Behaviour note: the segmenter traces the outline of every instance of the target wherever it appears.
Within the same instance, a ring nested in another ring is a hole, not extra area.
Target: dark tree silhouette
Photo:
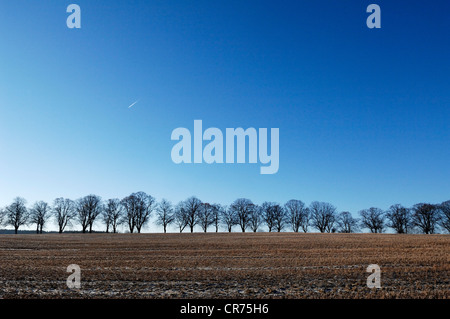
[[[139,234],[143,226],[147,224],[152,212],[155,208],[156,202],[155,198],[149,195],[144,192],[137,192],[128,196],[121,200],[121,204],[123,207],[125,212],[124,215],[123,222],[127,223],[130,233],[133,233],[135,228]]]
[[[102,219],[106,226],[106,231],[108,234],[111,226],[113,233],[117,233],[117,229],[119,225],[123,220],[124,213],[124,209],[119,199],[115,198],[116,199],[108,199],[104,205],[102,211]]]
[[[386,213],[385,216],[388,221],[387,226],[395,230],[399,234],[407,234],[412,226],[411,223],[411,209],[406,208],[399,204],[391,205],[389,209]]]
[[[56,220],[59,229],[59,233],[63,232],[66,226],[71,225],[71,222],[76,216],[75,204],[71,199],[58,198],[54,200],[52,213]]]
[[[165,199],[162,199],[156,209],[156,223],[159,225],[163,226],[164,233],[168,232],[167,231],[167,226],[174,222],[175,215],[174,214],[174,210],[172,205],[171,202]]]
[[[29,213],[26,207],[26,200],[20,197],[16,197],[13,201],[13,203],[8,206],[6,206],[4,210],[5,222],[6,225],[10,225],[14,227],[15,234],[17,234],[20,226],[27,224],[29,217]]]
[[[199,220],[198,216],[199,210],[201,207],[202,202],[197,198],[193,196],[189,198],[182,202],[181,207],[181,209],[186,218],[187,226],[189,226],[191,234],[192,232],[193,234],[194,226],[198,224]]]
[[[179,202],[175,208],[174,215],[174,222],[175,224],[178,228],[180,233],[187,227],[188,223],[188,217],[183,207],[183,202]]]
[[[51,207],[46,202],[42,201],[39,201],[34,204],[30,210],[30,222],[34,224],[36,224],[36,233],[38,234],[42,234],[43,230],[43,228],[49,217],[51,212]]]
[[[269,232],[271,232],[275,225],[275,219],[274,208],[276,204],[276,203],[266,201],[262,203],[261,208],[262,218],[267,227]]]
[[[240,198],[238,199],[237,199],[230,205],[230,209],[233,211],[236,216],[237,220],[237,222],[241,228],[242,232],[245,232],[246,228],[249,226],[250,216],[250,215],[253,210],[255,206],[250,199]]]
[[[0,209],[0,225],[4,224],[3,223],[4,217],[5,219],[5,211],[2,209]]]
[[[85,233],[89,226],[89,233],[92,233],[93,224],[98,216],[101,214],[102,210],[101,197],[91,194],[77,200],[76,205],[77,218],[82,227],[82,232]]]
[[[439,223],[441,219],[441,212],[438,205],[436,205],[425,203],[420,203],[413,206],[412,211],[412,224],[419,229],[422,233],[429,234],[434,234]]]
[[[249,225],[250,229],[254,232],[258,232],[257,231],[263,222],[262,213],[262,207],[260,206],[255,205],[253,210],[250,212]]]
[[[122,223],[126,223],[128,225],[128,229],[130,233],[133,233],[135,228],[136,220],[136,216],[135,218],[137,207],[137,200],[133,194],[126,197],[121,200],[121,205],[124,209],[124,214],[123,218]]]
[[[135,221],[136,230],[140,233],[143,226],[145,226],[148,222],[152,212],[155,208],[156,202],[155,198],[149,195],[144,192],[138,192],[133,194],[133,195],[136,200]]]
[[[350,212],[344,211],[339,214],[336,221],[338,226],[339,232],[344,233],[353,233],[357,231],[358,231],[359,227],[358,226],[359,220],[353,217]]]
[[[223,209],[223,207],[219,204],[212,204],[213,214],[213,221],[212,225],[214,225],[216,234],[218,232],[221,220],[221,213]]]
[[[322,233],[328,232],[329,234],[333,230],[333,226],[336,221],[336,207],[329,203],[323,202],[313,201],[310,206],[311,220],[311,225],[317,229]]]
[[[221,220],[222,222],[226,227],[229,233],[230,232],[232,231],[232,227],[238,224],[238,219],[234,210],[231,209],[226,207],[222,207],[224,208],[221,211]]]
[[[275,226],[277,232],[281,232],[281,231],[284,227],[287,221],[285,211],[282,206],[278,205],[280,204],[275,204],[273,207],[273,211]]]
[[[361,223],[362,227],[367,228],[369,229],[371,233],[381,233],[384,231],[385,225],[385,215],[384,211],[378,208],[372,207],[371,208],[363,210],[362,209],[359,213],[361,217]]]
[[[208,203],[201,203],[199,209],[197,210],[198,220],[199,225],[200,225],[204,232],[207,232],[207,228],[214,223],[214,206]]]
[[[286,214],[287,219],[292,228],[293,232],[298,232],[301,227],[306,234],[309,222],[309,210],[302,201],[298,200],[289,200],[284,207]]]
[[[440,218],[441,224],[440,222],[441,227],[447,231],[448,232],[450,232],[450,199],[449,201],[442,202],[440,206],[441,214],[441,220]]]

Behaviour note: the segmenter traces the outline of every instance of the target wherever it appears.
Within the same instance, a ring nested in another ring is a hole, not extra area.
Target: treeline
[[[379,208],[372,207],[358,212],[359,218],[355,218],[351,213],[346,211],[340,212],[330,203],[314,201],[308,206],[300,200],[290,200],[283,205],[275,202],[265,202],[260,205],[255,204],[249,199],[239,198],[228,206],[203,202],[196,197],[191,197],[174,205],[166,199],[157,202],[155,198],[143,192],[136,192],[122,199],[110,199],[103,201],[101,197],[96,195],[88,195],[79,199],[57,198],[51,205],[43,201],[38,201],[28,208],[26,200],[20,197],[15,198],[11,204],[0,210],[0,225],[12,226],[16,234],[21,226],[34,225],[37,233],[42,233],[44,227],[50,220],[54,220],[60,233],[64,232],[68,226],[79,225],[83,233],[92,233],[94,223],[102,222],[104,232],[117,233],[119,226],[123,226],[131,233],[140,233],[144,226],[150,223],[151,219],[166,232],[169,226],[176,227],[180,233],[186,229],[192,232],[197,225],[205,232],[212,229],[217,232],[221,229],[231,232],[234,227],[243,232],[248,231],[256,232],[265,227],[269,231],[280,232],[286,230],[296,232],[307,232],[314,229],[322,233],[340,232],[345,233],[360,232],[362,228],[374,233],[383,233],[388,227],[399,234],[414,233],[434,234],[440,232],[450,232],[450,200],[439,204],[419,203],[410,208],[397,204],[385,211]]]

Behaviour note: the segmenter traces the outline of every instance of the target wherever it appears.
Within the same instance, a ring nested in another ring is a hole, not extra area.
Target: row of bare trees
[[[247,198],[239,198],[228,206],[206,203],[193,196],[175,205],[163,198],[159,203],[155,198],[143,192],[136,192],[122,199],[110,199],[103,201],[98,195],[88,195],[77,200],[58,198],[50,205],[43,201],[38,201],[28,208],[25,199],[18,197],[9,205],[0,210],[0,224],[12,226],[16,234],[22,225],[35,225],[37,233],[42,233],[46,223],[52,218],[56,224],[60,233],[64,232],[67,226],[71,226],[75,223],[79,224],[83,233],[92,232],[94,223],[100,221],[106,226],[105,231],[116,233],[121,225],[125,226],[127,231],[140,233],[154,214],[156,224],[163,227],[165,233],[170,225],[182,233],[186,228],[192,233],[197,225],[206,233],[212,226],[217,233],[222,226],[230,233],[235,226],[243,232],[249,230],[255,232],[260,231],[264,225],[269,232],[288,230],[295,232],[307,232],[312,228],[322,233],[338,232],[347,233],[360,232],[361,229],[367,229],[373,233],[383,233],[388,227],[398,233],[416,233],[433,234],[441,231],[450,232],[450,200],[439,204],[420,203],[408,208],[398,204],[391,206],[387,211],[373,207],[359,211],[359,218],[354,218],[350,212],[338,212],[335,206],[329,203],[314,201],[308,206],[300,200],[290,200],[283,205],[273,202],[267,202],[257,205]]]

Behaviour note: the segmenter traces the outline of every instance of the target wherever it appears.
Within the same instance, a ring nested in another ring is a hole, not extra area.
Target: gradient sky
[[[53,201],[57,197],[77,198],[93,193],[105,199],[124,196],[137,191],[144,191],[159,199],[166,198],[175,203],[194,194],[203,201],[228,204],[238,197],[246,197],[258,203],[268,200],[282,203],[294,198],[309,203],[315,200],[331,202],[341,211],[348,210],[355,216],[359,210],[373,206],[385,209],[396,202],[408,206],[420,202],[440,202],[450,199],[450,1],[440,1],[348,1],[166,1],[139,0],[133,1],[49,1],[0,0],[0,206],[8,205],[17,195],[26,198],[30,205],[37,200]],[[231,127],[280,128],[280,168],[276,175],[259,175],[260,164],[174,164],[169,156],[174,143],[170,138],[172,130],[178,127],[193,129],[194,119],[203,119],[203,127]],[[66,8],[71,2],[81,6],[82,29],[68,29]],[[372,3],[380,4],[382,29],[368,29],[366,7]]]

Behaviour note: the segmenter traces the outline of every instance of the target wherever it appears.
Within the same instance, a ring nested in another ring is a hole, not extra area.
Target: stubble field
[[[33,235],[0,235],[0,298],[342,298],[450,298],[450,235],[341,234],[249,233],[183,233],[179,234],[55,234]],[[69,289],[66,284],[67,267],[75,263],[81,267],[81,289]],[[369,289],[366,284],[369,274],[365,271],[369,264],[378,264],[381,269],[381,289]]]

